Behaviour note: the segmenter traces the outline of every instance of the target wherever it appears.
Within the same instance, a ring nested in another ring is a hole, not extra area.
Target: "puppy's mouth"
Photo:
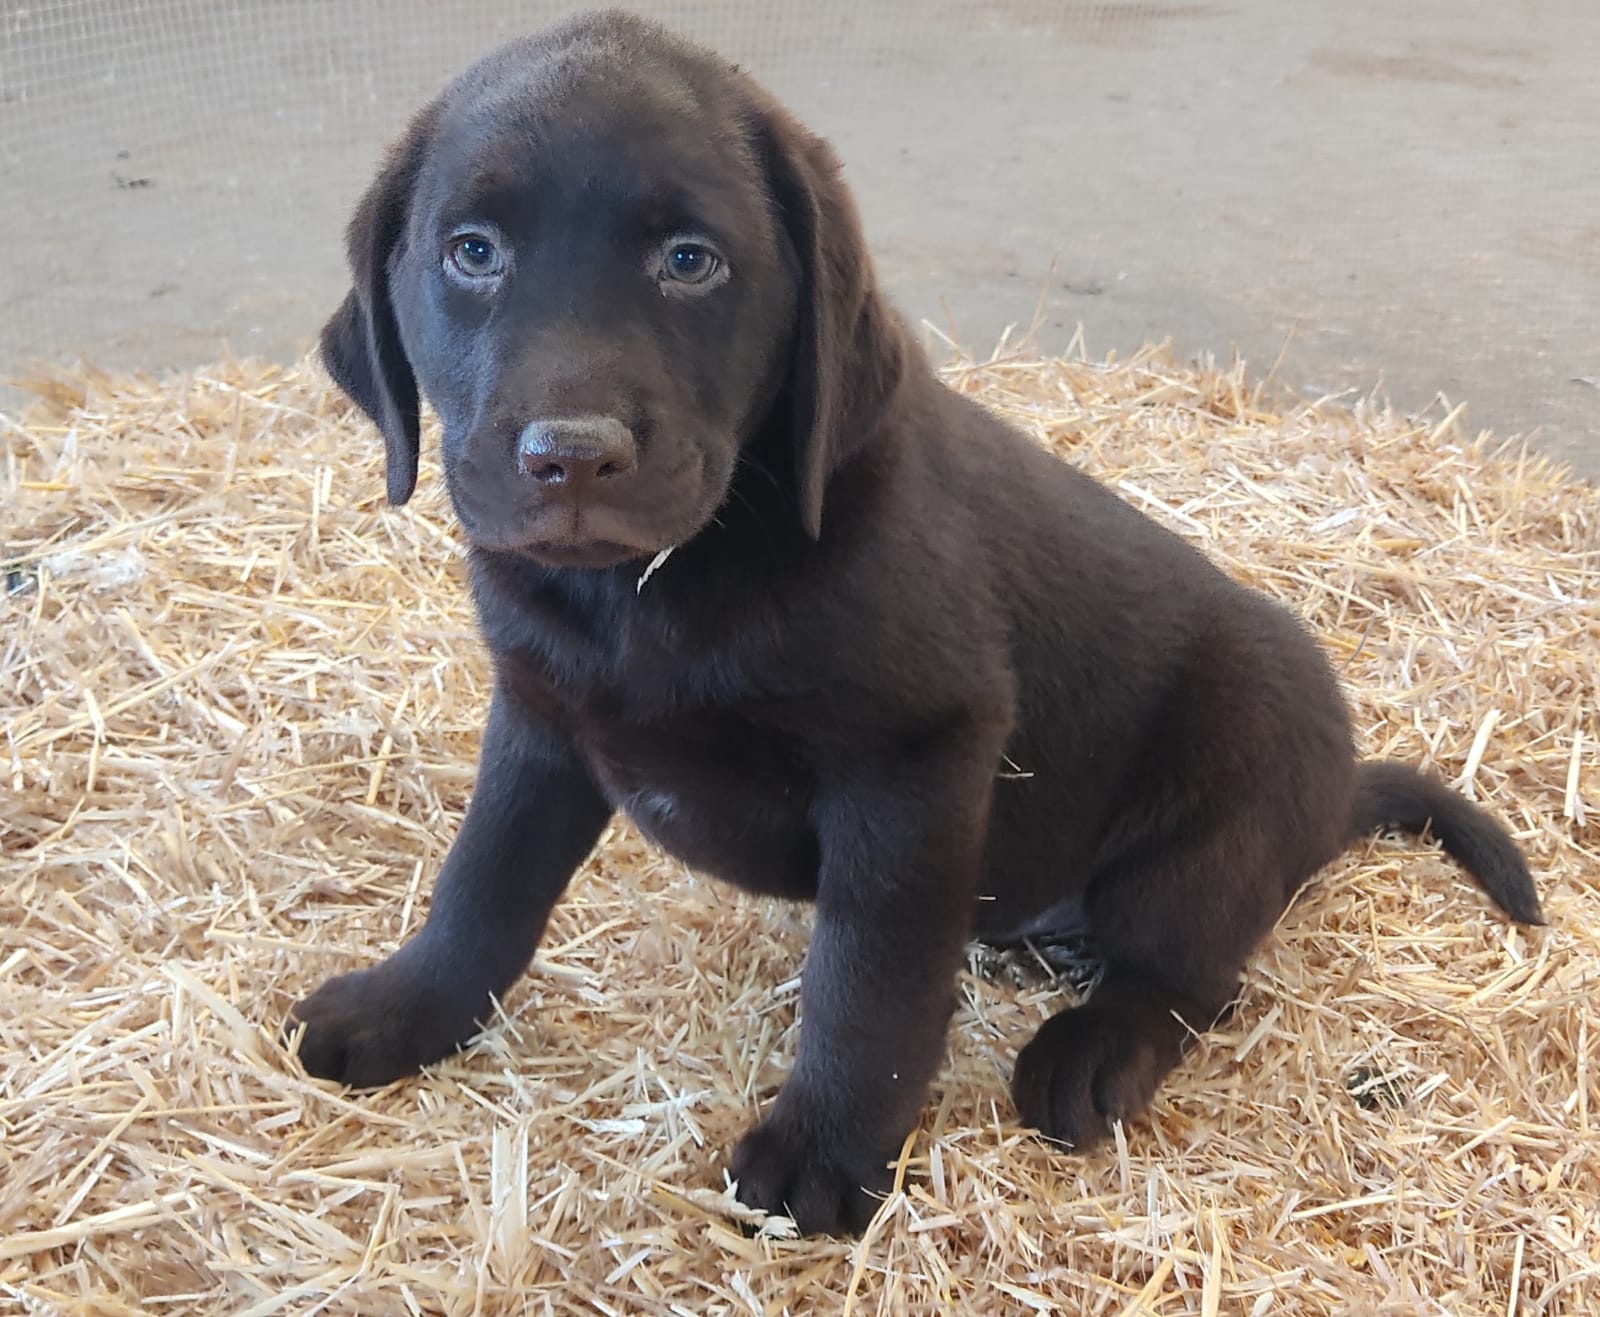
[[[717,482],[706,480],[702,462],[691,456],[672,468],[650,478],[652,497],[645,499],[635,476],[621,482],[632,487],[612,495],[598,491],[529,491],[518,481],[486,482],[468,461],[462,471],[445,468],[457,519],[469,541],[480,550],[514,555],[550,568],[603,569],[629,563],[643,564],[664,550],[693,538],[713,515],[716,506],[708,497]]]
[[[556,500],[485,520],[472,515],[469,508],[458,507],[458,515],[469,540],[480,549],[514,554],[548,567],[599,569],[648,558],[667,546],[649,528],[635,525],[633,519],[604,504]]]

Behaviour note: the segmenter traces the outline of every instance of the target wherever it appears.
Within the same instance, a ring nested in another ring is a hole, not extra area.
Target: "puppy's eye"
[[[479,233],[469,232],[455,236],[451,241],[448,248],[450,262],[461,275],[473,280],[483,280],[496,277],[504,271],[504,260],[498,248],[493,241]]]
[[[669,247],[665,253],[663,271],[666,277],[676,283],[692,285],[705,283],[717,272],[722,263],[717,254],[703,244],[691,242],[680,242]]]

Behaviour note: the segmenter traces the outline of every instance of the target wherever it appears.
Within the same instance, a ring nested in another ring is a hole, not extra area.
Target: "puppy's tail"
[[[1463,865],[1493,900],[1513,919],[1524,924],[1543,925],[1545,920],[1529,870],[1509,834],[1484,811],[1440,782],[1405,764],[1376,761],[1359,764],[1353,830],[1358,836],[1391,829],[1418,835],[1429,829],[1447,852]]]

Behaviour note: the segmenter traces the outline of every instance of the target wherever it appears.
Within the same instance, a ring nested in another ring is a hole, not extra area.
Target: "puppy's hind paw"
[[[1052,1140],[1080,1150],[1091,1147],[1109,1135],[1112,1122],[1130,1120],[1147,1110],[1160,1084],[1180,1056],[1185,1032],[1168,1010],[1121,1009],[1109,993],[1050,1018],[1017,1057],[1011,1088],[1020,1120]]]

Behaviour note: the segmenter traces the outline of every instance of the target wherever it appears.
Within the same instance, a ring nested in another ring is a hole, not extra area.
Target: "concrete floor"
[[[1094,354],[1171,336],[1180,352],[1242,353],[1264,371],[1290,341],[1279,378],[1312,393],[1384,385],[1402,408],[1467,399],[1472,423],[1523,434],[1600,478],[1600,45],[1600,7],[1591,0],[1515,0],[1469,7],[1452,0],[1232,0],[1226,4],[1169,0],[831,0],[757,5],[740,0],[659,0],[639,5],[751,67],[842,151],[885,275],[903,309],[982,349],[1010,322],[1028,323],[1043,294],[1042,346],[1062,348],[1079,323]],[[286,357],[305,348],[344,289],[339,233],[351,203],[406,114],[475,53],[568,7],[561,4],[382,0],[0,0],[0,375],[42,358],[157,367],[209,360],[222,348]]]

